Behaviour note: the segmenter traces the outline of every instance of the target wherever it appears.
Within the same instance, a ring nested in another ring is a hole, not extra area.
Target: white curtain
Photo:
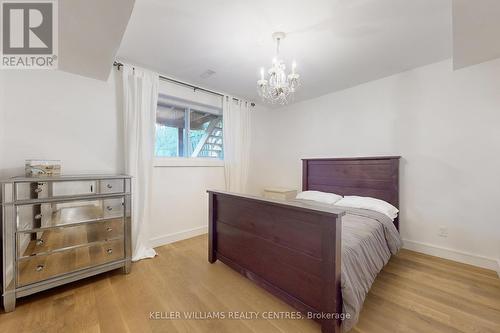
[[[158,98],[159,80],[158,74],[142,69],[124,65],[123,69],[124,123],[125,149],[125,172],[133,177],[132,182],[132,260],[136,261],[141,259],[154,257],[157,253],[150,245],[150,237],[148,225],[150,221],[150,203],[154,148],[155,118]]]
[[[223,128],[224,150],[225,174],[226,190],[231,192],[244,193],[247,188],[250,148],[251,128],[250,108],[251,106],[249,102],[240,100],[235,100],[230,96],[223,96]]]

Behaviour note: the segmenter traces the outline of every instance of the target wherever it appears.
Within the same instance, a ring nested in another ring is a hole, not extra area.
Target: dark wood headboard
[[[310,159],[303,159],[303,179],[302,190],[313,190],[338,194],[343,196],[347,195],[368,196],[384,200],[390,203],[399,209],[399,162],[400,156],[385,156],[381,157],[328,158]],[[394,224],[399,228],[399,221],[395,218]]]

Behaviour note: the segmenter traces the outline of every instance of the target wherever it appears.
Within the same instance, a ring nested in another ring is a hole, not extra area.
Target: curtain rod
[[[161,75],[159,75],[159,78],[163,80],[167,81],[180,85],[186,86],[192,88],[193,88],[194,91],[198,90],[213,94],[219,96],[223,97],[226,96],[222,94],[217,92],[200,87],[196,86],[180,81]],[[117,67],[117,70],[120,70],[120,67],[124,66],[124,64],[116,61],[113,61],[113,66]],[[253,107],[255,106],[255,105],[254,101],[249,104]],[[239,99],[234,97],[233,96],[233,100],[239,101]]]

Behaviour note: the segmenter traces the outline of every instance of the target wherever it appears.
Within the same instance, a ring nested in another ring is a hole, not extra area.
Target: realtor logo
[[[28,69],[57,69],[58,40],[57,17],[57,4],[56,0],[25,1],[4,1],[1,2],[2,34],[1,68]]]

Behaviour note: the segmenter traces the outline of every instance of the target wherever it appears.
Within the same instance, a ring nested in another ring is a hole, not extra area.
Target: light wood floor
[[[117,271],[18,300],[16,312],[0,315],[0,332],[222,332],[281,332],[320,333],[319,325],[308,320],[150,320],[150,312],[185,311],[189,312],[228,311],[295,311],[288,306],[219,262],[213,265],[207,263],[207,240],[206,235],[157,248],[159,256],[154,259],[142,261],[133,265],[131,275],[122,275]],[[404,250],[393,258],[376,280],[365,302],[360,322],[351,332],[357,333],[400,332],[430,333],[435,332],[500,332],[500,280],[494,272]]]

